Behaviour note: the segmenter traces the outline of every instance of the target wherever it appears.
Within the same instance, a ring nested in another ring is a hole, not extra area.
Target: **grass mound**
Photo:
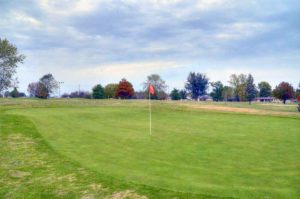
[[[13,198],[25,195],[29,198],[131,198],[204,198],[299,198],[299,132],[300,126],[299,117],[258,115],[249,114],[227,113],[190,108],[167,103],[153,103],[153,135],[149,137],[147,102],[105,101],[87,103],[50,101],[45,106],[39,101],[25,104],[12,103],[4,107],[0,113],[1,134],[0,149],[4,152],[0,154],[0,195]]]

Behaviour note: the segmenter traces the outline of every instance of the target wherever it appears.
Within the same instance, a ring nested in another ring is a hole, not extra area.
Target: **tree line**
[[[180,91],[189,94],[192,99],[197,100],[206,100],[209,96],[215,101],[248,101],[250,104],[256,97],[260,97],[264,98],[269,97],[274,97],[279,99],[286,103],[286,100],[295,98],[300,96],[300,82],[297,89],[295,90],[291,84],[287,82],[282,82],[276,86],[273,90],[271,86],[268,82],[264,81],[260,82],[257,86],[254,83],[254,77],[250,74],[232,74],[228,80],[229,85],[225,85],[220,81],[210,82],[208,77],[205,74],[192,72],[188,76],[187,81],[185,84],[185,91]],[[184,99],[180,95],[178,89],[173,89],[171,92],[171,98],[174,100]],[[211,86],[212,90],[209,94],[208,91],[209,86]]]
[[[162,80],[160,76],[156,74],[151,74],[153,75],[148,76],[147,80],[143,84],[144,90],[136,92],[131,82],[130,82],[124,78],[117,83],[111,83],[104,86],[100,84],[95,85],[91,90],[93,92],[85,91],[76,91],[69,93],[65,93],[59,97],[66,98],[71,98],[104,99],[108,98],[123,99],[146,99],[149,97],[148,92],[148,85],[151,84],[155,87],[155,94],[151,95],[151,99],[163,100],[168,98],[168,95],[166,91],[167,87],[166,83]],[[42,77],[36,82],[30,83],[27,90],[31,97],[35,97],[43,99],[46,99],[57,90],[59,86],[58,81],[56,81],[52,74],[47,74]]]
[[[123,78],[117,83],[111,83],[105,86],[98,84],[91,88],[92,92],[86,91],[75,91],[70,93],[66,93],[58,97],[71,98],[87,98],[102,99],[106,98],[129,99],[147,99],[151,96],[151,99],[164,100],[170,98],[174,100],[190,99],[195,100],[205,100],[210,97],[215,101],[247,101],[250,103],[257,97],[275,97],[281,100],[285,103],[287,99],[294,99],[300,96],[300,82],[296,90],[289,82],[280,82],[273,90],[269,82],[263,81],[255,85],[253,76],[250,74],[232,74],[229,79],[228,85],[223,85],[222,81],[210,82],[208,77],[202,73],[190,72],[184,85],[184,89],[180,90],[175,88],[169,94],[167,91],[168,87],[165,81],[157,74],[153,74],[149,75],[143,85],[142,91],[135,91],[131,82]],[[0,94],[10,88],[14,89],[10,92],[6,91],[2,96],[20,97],[24,97],[26,93],[18,92],[16,84],[17,80],[13,78],[19,63],[23,63],[25,56],[19,53],[16,47],[7,40],[0,40]],[[46,74],[37,81],[30,83],[27,90],[30,97],[35,97],[43,99],[49,98],[60,86],[58,81],[56,81],[52,74]],[[155,94],[150,96],[148,89],[148,84],[152,84],[155,90]],[[208,94],[208,87],[211,87],[211,92]]]
[[[215,101],[247,101],[250,103],[257,97],[262,97],[264,98],[273,96],[282,100],[284,104],[288,99],[292,99],[300,95],[300,82],[299,84],[299,88],[295,90],[292,85],[286,82],[282,82],[273,89],[269,83],[265,81],[260,82],[257,86],[254,83],[254,77],[250,74],[232,74],[228,82],[230,86],[224,86],[222,81],[210,82],[208,77],[205,74],[192,72],[188,76],[183,90],[181,90],[174,88],[168,95],[167,91],[168,87],[165,81],[157,74],[152,74],[148,76],[145,82],[143,82],[143,90],[139,91],[135,91],[131,82],[130,82],[124,78],[118,83],[111,83],[104,86],[100,84],[95,85],[91,90],[93,92],[85,91],[76,91],[69,93],[71,94],[65,93],[60,97],[67,98],[74,98],[103,99],[107,98],[124,99],[149,99],[150,96],[151,99],[164,100],[170,98],[173,100],[191,99],[196,100],[205,100],[210,97]],[[33,82],[28,85],[28,92],[30,93],[30,97],[36,97],[44,99],[48,98],[52,92],[58,88],[58,83],[54,78],[52,74],[47,74],[40,78],[38,82]],[[153,85],[155,91],[154,95],[149,96],[148,86],[149,84]],[[209,85],[213,89],[209,94],[208,92]]]

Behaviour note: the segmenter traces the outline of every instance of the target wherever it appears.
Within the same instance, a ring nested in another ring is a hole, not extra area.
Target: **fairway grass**
[[[0,156],[2,160],[6,160],[6,165],[0,163],[0,175],[6,177],[11,184],[0,188],[0,196],[15,193],[20,194],[34,193],[32,197],[44,193],[49,196],[57,198],[91,196],[98,198],[112,198],[115,193],[124,193],[128,190],[133,190],[128,197],[135,198],[146,196],[150,198],[221,198],[225,197],[234,198],[299,198],[300,130],[300,117],[292,115],[278,116],[260,115],[240,113],[229,113],[198,109],[173,103],[153,102],[152,117],[152,136],[149,136],[149,114],[146,101],[135,101],[103,100],[63,101],[55,100],[39,101],[5,101],[0,111],[0,125],[2,139],[0,146],[4,153]],[[21,158],[19,154],[23,154],[22,161],[32,162],[32,159],[42,162],[41,171],[33,166],[11,168],[13,159]],[[46,171],[51,175],[63,180],[59,181],[50,186],[39,178]],[[30,184],[36,186],[36,191],[31,192],[30,185],[26,184],[31,180],[37,180]],[[12,146],[11,142],[25,142],[25,146],[19,143]],[[23,146],[22,150],[18,152],[18,146]],[[25,188],[18,191],[17,186]],[[45,169],[43,165],[51,165]],[[84,171],[85,176],[79,171]]]

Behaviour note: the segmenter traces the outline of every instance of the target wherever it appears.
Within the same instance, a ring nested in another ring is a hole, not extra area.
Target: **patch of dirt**
[[[94,199],[96,198],[92,195],[85,195],[80,198],[82,199]]]
[[[91,184],[87,186],[87,190],[85,190],[82,192],[83,194],[82,198],[86,199],[95,198],[95,194],[97,196],[102,195],[108,192],[109,190],[109,189],[104,187],[100,184],[92,183],[94,184]]]
[[[147,197],[145,196],[141,196],[132,191],[128,190],[120,192],[114,192],[110,199],[147,199]]]
[[[95,197],[91,195],[85,195],[80,198],[82,199],[94,199]]]
[[[257,105],[267,106],[271,106],[284,107],[295,107],[298,105],[293,105],[289,104],[291,105],[285,104],[259,104]]]
[[[88,174],[88,173],[85,169],[81,168],[78,168],[78,173],[83,176],[87,176]]]
[[[97,184],[93,183],[94,184],[89,185],[89,189],[90,188],[94,191],[96,192],[101,191],[107,191],[107,188],[104,188],[101,184]]]
[[[68,191],[60,189],[56,190],[55,189],[55,193],[58,197],[62,197],[67,195],[68,193]]]
[[[208,105],[187,104],[186,104],[181,104],[184,106],[185,106],[196,109],[208,110],[224,112],[244,113],[250,114],[267,115],[300,115],[296,113],[281,112],[279,111],[270,111],[254,109],[247,108],[229,107],[224,106]]]
[[[23,178],[27,176],[29,176],[32,174],[30,172],[26,172],[15,170],[10,170],[9,173],[10,177],[17,178]]]
[[[69,174],[62,176],[58,176],[57,179],[57,181],[63,181],[72,182],[76,181],[76,179],[75,174]]]

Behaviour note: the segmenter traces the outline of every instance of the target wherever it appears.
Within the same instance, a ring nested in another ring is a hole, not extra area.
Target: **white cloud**
[[[11,19],[9,20],[26,25],[37,27],[42,25],[42,23],[40,21],[33,17],[21,12],[17,12],[15,11],[11,13]]]
[[[201,0],[197,1],[197,2],[195,6],[198,10],[202,10],[202,11],[216,8],[217,7],[223,6],[227,4],[228,5],[232,3],[232,1],[218,0]]]
[[[273,88],[277,85],[282,81],[286,81],[291,82],[293,86],[297,86],[299,79],[299,72],[296,68],[292,67],[287,67],[289,68],[284,67],[280,68],[274,68],[262,65],[259,69],[256,65],[260,62],[264,63],[263,62],[263,60],[256,60],[259,62],[255,64],[248,63],[247,66],[241,66],[241,62],[240,64],[236,63],[235,67],[231,66],[230,67],[228,63],[221,67],[207,67],[203,70],[209,77],[211,81],[220,81],[225,85],[229,85],[228,81],[231,74],[252,74],[254,78],[256,84],[262,81],[266,81],[270,83]]]
[[[283,80],[293,83],[299,81],[299,75],[297,71],[299,60],[299,42],[297,21],[300,4],[293,0],[286,3],[279,3],[275,5],[270,1],[204,0],[108,0],[32,0],[31,3],[20,2],[4,3],[5,12],[0,12],[0,35],[12,41],[18,48],[27,57],[19,75],[21,84],[26,87],[29,81],[36,80],[45,73],[53,73],[60,81],[64,81],[70,85],[87,84],[86,89],[99,82],[106,83],[119,81],[123,76],[133,82],[136,88],[150,73],[161,73],[171,86],[182,87],[189,71],[204,72],[214,81],[220,80],[227,83],[230,73],[252,73],[257,81],[264,78],[273,85]],[[183,65],[187,68],[176,68]],[[262,60],[268,56],[270,60]],[[256,60],[251,64],[249,60]],[[196,65],[200,67],[191,67]]]
[[[229,24],[221,25],[221,29],[220,32],[215,35],[216,38],[222,40],[233,40],[244,39],[249,37],[256,36],[259,34],[260,34],[266,29],[266,25],[262,23],[258,22],[236,22]]]
[[[113,81],[117,81],[123,78],[133,79],[138,78],[142,76],[143,78],[152,73],[157,73],[161,72],[165,70],[171,70],[179,67],[175,62],[165,61],[154,61],[150,62],[143,62],[121,63],[107,64],[95,66],[89,66],[80,68],[73,70],[69,68],[61,69],[62,74],[73,74],[69,77],[79,79],[109,79]]]
[[[167,73],[171,70],[177,70],[181,67],[177,63],[173,62],[163,61],[154,61],[150,62],[145,62],[123,63],[119,63],[99,65],[95,65],[89,66],[73,69],[70,67],[52,67],[50,71],[56,71],[52,73],[56,79],[65,82],[61,90],[69,92],[77,89],[80,83],[82,90],[90,90],[94,85],[99,84],[105,85],[109,83],[118,83],[122,78],[126,78],[129,81],[133,83],[135,89],[139,91],[142,87],[142,84],[146,79],[147,76],[154,73],[157,74]],[[42,70],[36,71],[36,76],[38,77],[49,72],[46,68]],[[29,79],[29,77],[23,78],[21,80]],[[32,76],[32,72],[30,75]]]
[[[37,1],[42,9],[43,10],[47,13],[52,15],[67,16],[80,15],[88,13],[93,11],[97,9],[97,8],[101,2],[102,1],[92,0],[61,0],[57,1],[45,0],[39,0]]]

